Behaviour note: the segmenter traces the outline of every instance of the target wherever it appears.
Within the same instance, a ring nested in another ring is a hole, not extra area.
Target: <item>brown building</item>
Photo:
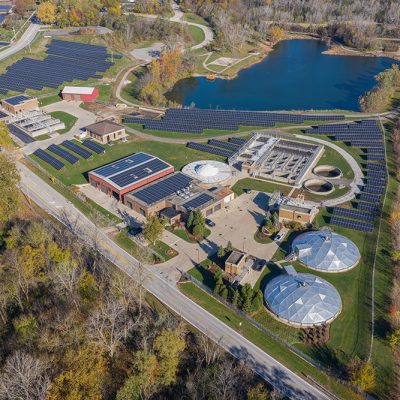
[[[279,221],[294,221],[299,222],[302,224],[308,224],[312,223],[316,214],[313,212],[313,208],[304,207],[295,205],[284,204],[279,207]]]
[[[110,120],[104,120],[87,126],[85,128],[88,136],[93,139],[103,144],[106,144],[112,141],[119,140],[127,136],[125,129],[122,125],[116,123]]]
[[[13,114],[18,114],[39,108],[39,104],[37,99],[30,96],[23,94],[25,95],[19,95],[15,96],[2,100],[2,105],[4,109]]]
[[[140,214],[147,217],[152,216],[167,208],[172,208],[186,215],[193,210],[200,209],[204,216],[208,217],[225,207],[224,198],[221,198],[211,192],[196,185],[190,177],[180,172],[176,172],[144,187],[133,191],[125,195],[124,202],[126,205]]]
[[[245,265],[246,261],[246,254],[239,251],[234,250],[229,256],[225,262],[225,272],[226,272],[233,275],[239,275],[242,271]]]

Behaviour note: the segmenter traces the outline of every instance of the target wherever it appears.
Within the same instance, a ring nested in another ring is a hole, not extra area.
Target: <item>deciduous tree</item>
[[[38,7],[36,13],[37,16],[43,23],[48,24],[53,24],[56,20],[57,7],[54,3],[50,1],[48,1],[41,3]]]

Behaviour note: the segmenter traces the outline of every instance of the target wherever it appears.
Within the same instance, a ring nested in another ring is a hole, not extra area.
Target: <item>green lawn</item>
[[[354,173],[347,161],[335,150],[330,147],[325,146],[324,153],[318,162],[316,166],[323,165],[332,165],[339,168],[342,172],[344,178],[350,179],[354,179]],[[337,142],[334,143],[337,144]]]
[[[140,261],[144,262],[155,263],[155,256],[151,252],[147,252],[134,241],[128,237],[128,236],[125,232],[121,232],[113,236],[113,240],[122,248],[127,252]]]
[[[62,99],[59,94],[54,95],[54,94],[49,96],[40,98],[38,99],[39,101],[39,106],[42,107],[58,102],[62,100]]]
[[[194,23],[202,25],[208,26],[208,23],[200,16],[193,13],[185,13],[183,17],[183,18],[185,21]]]
[[[65,124],[65,128],[61,130],[58,131],[59,134],[61,134],[69,132],[77,121],[77,117],[63,111],[55,111],[50,113],[50,115],[54,118],[58,119]]]
[[[191,239],[186,229],[176,228],[178,229],[172,229],[171,227],[167,226],[166,229],[170,232],[176,235],[176,236],[189,243],[197,243],[197,241]],[[204,232],[204,236],[203,239],[207,238],[211,233],[211,232],[207,227]]]
[[[182,144],[173,144],[158,142],[147,141],[136,139],[132,139],[125,143],[118,143],[111,146],[107,145],[105,154],[94,154],[91,158],[86,160],[82,159],[75,165],[64,168],[60,171],[56,171],[54,168],[32,155],[31,157],[58,179],[66,185],[87,183],[87,172],[93,169],[124,157],[134,153],[143,151],[159,157],[172,164],[176,170],[180,170],[183,166],[192,161],[201,160],[205,158],[223,161],[224,158],[216,155],[206,154],[199,151],[187,148]]]
[[[153,248],[157,253],[163,257],[164,261],[168,261],[178,255],[178,253],[173,249],[165,243],[159,240],[157,240]],[[168,254],[171,250],[175,255]]]
[[[97,87],[99,91],[99,95],[98,99],[101,101],[107,102],[110,99],[112,86],[109,84],[98,85]]]
[[[195,45],[202,43],[204,41],[205,37],[204,31],[200,28],[196,26],[190,25],[187,28],[190,34]]]
[[[247,339],[276,359],[291,368],[291,370],[300,375],[311,376],[342,399],[357,399],[358,397],[349,389],[338,382],[334,379],[329,377],[319,370],[312,366],[295,354],[289,351],[282,345],[268,336],[253,325],[240,317],[240,316],[196,286],[190,282],[179,285],[182,292],[220,320],[243,335]]]
[[[99,205],[91,200],[87,198],[83,201],[81,200],[72,193],[72,191],[57,183],[50,183],[50,177],[38,168],[31,162],[27,160],[24,160],[25,165],[30,169],[45,182],[52,185],[52,187],[67,199],[83,213],[98,225],[101,226],[108,226],[112,223],[118,224],[122,222],[122,220]]]
[[[252,178],[245,178],[238,181],[232,188],[237,197],[241,195],[241,194],[245,193],[245,190],[251,190],[264,192],[268,193],[272,193],[277,190],[280,191],[286,195],[289,193],[292,188],[291,186],[282,185],[274,182],[254,179]]]

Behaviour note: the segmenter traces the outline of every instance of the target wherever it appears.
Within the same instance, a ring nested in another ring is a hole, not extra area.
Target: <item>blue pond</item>
[[[247,69],[241,71],[235,79],[230,80],[218,79],[212,82],[203,77],[190,78],[179,81],[165,97],[184,105],[194,104],[199,108],[210,108],[256,110],[304,110],[308,109],[323,110],[330,109],[359,110],[358,100],[360,95],[369,90],[375,85],[374,75],[390,67],[395,61],[387,58],[377,57],[345,56],[325,55],[321,53],[328,48],[322,41],[296,39],[280,42],[273,51],[261,62]]]

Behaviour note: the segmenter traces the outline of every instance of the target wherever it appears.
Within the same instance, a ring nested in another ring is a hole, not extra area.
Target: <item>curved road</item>
[[[250,368],[288,397],[298,400],[327,400],[332,398],[290,370],[208,312],[181,293],[174,283],[161,277],[154,268],[141,267],[136,259],[129,255],[108,237],[106,233],[98,228],[83,214],[61,195],[22,164],[18,163],[21,174],[21,190],[38,205],[65,225],[84,241],[92,245],[119,268],[135,280],[140,280],[145,288],[156,297],[189,323],[213,340],[238,359],[247,363]]]
[[[5,59],[13,55],[22,50],[26,47],[34,40],[40,29],[40,26],[36,24],[30,24],[30,25],[18,41],[12,44],[6,49],[0,52],[0,61]]]

